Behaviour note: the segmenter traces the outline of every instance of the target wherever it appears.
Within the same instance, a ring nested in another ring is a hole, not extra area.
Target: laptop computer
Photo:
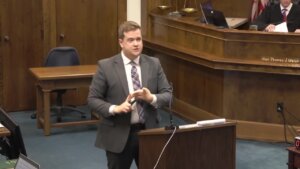
[[[223,13],[221,11],[215,10],[211,8],[202,8],[202,5],[201,7],[204,20],[205,23],[208,24],[212,24],[218,27],[219,28],[229,28],[228,24]]]
[[[34,161],[30,159],[26,156],[22,154],[20,154],[15,166],[15,169],[40,169],[40,165],[35,162]]]

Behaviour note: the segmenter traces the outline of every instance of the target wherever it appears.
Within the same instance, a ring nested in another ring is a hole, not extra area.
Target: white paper
[[[288,32],[287,23],[285,22],[282,23],[277,25],[276,24],[274,32]]]
[[[4,127],[1,122],[0,124],[0,128],[3,127]]]
[[[207,120],[202,121],[198,121],[197,124],[199,126],[215,125],[218,124],[223,124],[227,121],[223,118],[219,119]]]
[[[224,118],[219,118],[221,119],[206,120],[200,121],[195,122],[197,123],[192,124],[180,125],[179,128],[180,129],[194,128],[197,127],[208,126],[220,124],[224,124],[226,121],[226,119]]]
[[[192,128],[199,127],[196,123],[195,124],[191,124],[181,125],[180,124],[179,129],[183,129]]]

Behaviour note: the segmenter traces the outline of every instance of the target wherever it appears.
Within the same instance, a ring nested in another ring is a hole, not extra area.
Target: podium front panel
[[[180,129],[177,131],[164,152],[156,169],[172,169],[176,168],[181,169],[201,168],[206,169],[235,169],[236,131],[235,124],[228,123],[225,125],[221,125],[206,127],[201,127],[190,129]],[[141,169],[153,169],[161,151],[172,133],[172,131],[166,131],[163,129],[158,129],[154,132],[144,133],[143,132],[139,135],[140,149],[140,160],[139,164]]]

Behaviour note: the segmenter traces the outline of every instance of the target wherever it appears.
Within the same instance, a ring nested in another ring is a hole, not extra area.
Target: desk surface
[[[291,146],[293,147],[288,147],[287,150],[294,153],[300,154],[300,150],[297,150],[295,146]]]
[[[10,135],[10,131],[5,127],[0,127],[0,137],[10,136],[8,135]]]
[[[227,22],[229,27],[232,28],[236,28],[248,22],[248,18],[238,18],[226,17],[226,22]]]
[[[37,80],[44,80],[63,79],[76,78],[89,77],[93,76],[95,74],[97,67],[97,65],[81,65],[79,66],[74,66],[54,67],[44,67],[30,68],[30,70]]]

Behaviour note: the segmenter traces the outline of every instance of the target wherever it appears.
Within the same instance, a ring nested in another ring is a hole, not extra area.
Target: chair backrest
[[[80,63],[79,59],[79,55],[77,51],[74,47],[55,47],[49,51],[48,55],[45,61],[44,66],[48,67],[59,66],[70,66],[79,65]]]

